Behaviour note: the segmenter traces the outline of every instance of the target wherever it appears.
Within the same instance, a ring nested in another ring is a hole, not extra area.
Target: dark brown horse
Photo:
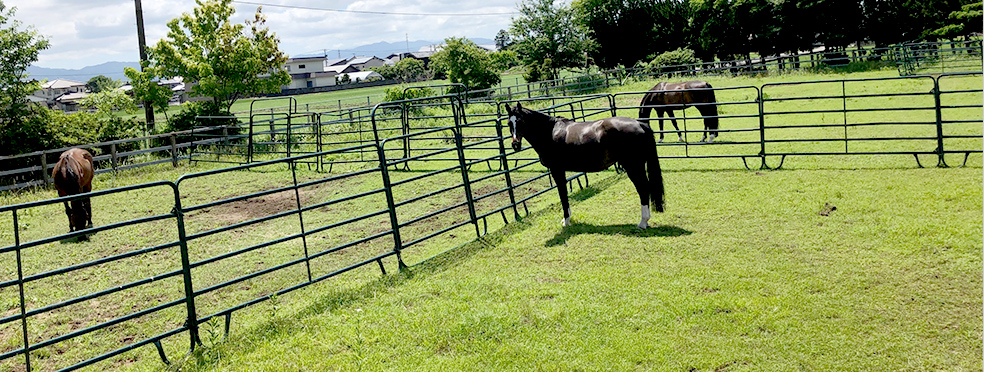
[[[74,148],[61,153],[59,161],[55,164],[52,174],[55,186],[60,197],[90,192],[94,173],[93,158],[90,153],[82,149]],[[90,199],[87,197],[69,202],[64,202],[66,213],[69,219],[70,231],[78,231],[92,226],[92,218]]]
[[[683,136],[680,132],[673,111],[678,109],[682,110],[691,106],[696,107],[704,118],[705,131],[701,142],[708,142],[708,132],[712,143],[718,133],[718,114],[714,90],[711,85],[703,81],[690,81],[681,83],[674,83],[660,82],[649,91],[643,98],[640,104],[639,117],[640,121],[648,122],[651,110],[655,109],[659,118],[659,142],[663,142],[663,113],[668,113],[674,127],[678,133],[680,141],[684,141]]]
[[[542,164],[549,169],[559,192],[564,215],[562,226],[569,226],[571,214],[566,187],[566,171],[587,172],[597,172],[607,169],[616,162],[621,165],[638,192],[641,205],[641,220],[637,226],[641,229],[648,227],[651,205],[653,210],[661,213],[664,209],[664,186],[653,132],[649,126],[631,118],[615,117],[589,122],[576,122],[563,118],[554,117],[522,107],[518,102],[514,108],[506,105],[512,136],[512,147],[519,152],[522,139],[526,138],[538,155]]]

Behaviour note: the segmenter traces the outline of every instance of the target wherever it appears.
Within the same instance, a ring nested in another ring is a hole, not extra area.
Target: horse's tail
[[[650,151],[647,151],[646,166],[648,174],[649,188],[651,208],[657,212],[664,212],[665,206],[665,196],[664,183],[658,156],[656,143],[654,138],[650,135]]]
[[[653,108],[652,107],[650,101],[654,100],[653,93],[646,93],[643,98],[640,104],[639,113],[638,117],[641,122],[648,124],[648,121],[643,121],[643,119],[648,119]]]
[[[718,108],[717,108],[715,92],[710,84],[705,82],[703,88],[709,89],[701,92],[704,96],[704,100],[700,100],[705,103],[696,107],[701,113],[701,115],[705,117],[704,122],[706,128],[711,130],[711,134],[717,135],[717,131],[719,127]]]

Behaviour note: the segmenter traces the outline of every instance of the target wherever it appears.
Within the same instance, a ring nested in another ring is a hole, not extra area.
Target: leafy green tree
[[[93,93],[89,94],[80,101],[80,104],[85,107],[94,108],[99,116],[114,118],[119,117],[121,113],[132,115],[137,111],[137,107],[133,98],[121,90],[114,89],[104,90],[97,93]]]
[[[984,15],[984,11],[982,11],[982,2],[978,2],[963,5],[959,10],[952,11],[947,18],[947,23],[943,26],[934,30],[930,30],[927,34],[937,37],[952,39],[963,36],[967,36],[975,32],[981,32],[981,20]]]
[[[501,81],[500,71],[496,70],[489,52],[478,46],[473,42],[464,38],[451,37],[445,40],[444,47],[431,57],[431,67],[436,70],[443,71],[451,82],[463,84],[470,90],[477,90],[486,89],[496,85]]]
[[[426,79],[426,72],[423,61],[415,58],[403,58],[394,65],[396,72],[396,79],[405,82],[418,81]]]
[[[518,55],[515,51],[507,50],[500,50],[490,54],[493,67],[496,71],[504,71],[519,65],[520,63]]]
[[[119,88],[123,84],[118,80],[113,79],[104,75],[100,75],[93,77],[86,83],[86,87],[90,93],[99,93],[108,90]]]
[[[141,73],[164,79],[182,77],[193,95],[211,98],[219,107],[228,110],[237,99],[260,93],[270,93],[279,92],[282,86],[289,83],[290,78],[285,66],[287,56],[279,48],[279,38],[265,26],[266,19],[258,7],[253,18],[242,24],[234,24],[229,21],[235,11],[230,0],[196,0],[197,5],[193,13],[185,13],[168,23],[168,35],[154,46],[146,49],[151,64]]]
[[[162,114],[167,118],[167,111],[173,92],[165,86],[159,84],[160,78],[154,74],[157,70],[145,67],[142,72],[127,66],[124,70],[125,75],[130,79],[130,83],[133,88],[133,95],[138,98],[146,104],[150,104],[153,109]]]
[[[507,49],[512,45],[512,41],[511,37],[507,31],[501,28],[496,35],[494,40],[496,47],[498,51],[503,51]]]
[[[571,5],[581,23],[591,32],[598,45],[590,55],[598,65],[608,68],[618,65],[632,65],[648,56],[689,45],[691,32],[690,24],[692,9],[688,0],[575,0]]]
[[[31,27],[22,28],[21,23],[13,18],[17,9],[8,7],[0,0],[0,154],[13,154],[43,149],[50,142],[45,138],[51,138],[44,125],[44,120],[35,120],[35,111],[30,106],[26,97],[41,87],[36,80],[29,80],[25,70],[38,59],[39,52],[49,47],[49,41]]]
[[[528,66],[540,64],[548,58],[553,61],[550,68],[555,76],[557,69],[585,67],[587,54],[595,48],[596,44],[590,35],[590,30],[580,23],[571,7],[561,4],[555,4],[555,0],[524,0],[519,6],[520,15],[513,19],[509,34],[513,37],[514,43],[510,49],[517,52],[524,64]]]

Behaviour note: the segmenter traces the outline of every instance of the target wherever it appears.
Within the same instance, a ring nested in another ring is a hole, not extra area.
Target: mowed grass
[[[385,277],[358,289],[335,291],[328,286],[303,292],[289,301],[309,304],[298,311],[279,315],[224,342],[209,345],[181,365],[186,370],[806,370],[979,370],[981,366],[981,169],[913,169],[740,171],[690,171],[671,166],[666,173],[668,211],[656,216],[653,227],[643,232],[632,229],[638,212],[628,179],[612,173],[575,197],[573,226],[561,229],[557,204],[542,210],[492,236],[415,264],[407,273]]]
[[[383,370],[414,366],[419,369],[606,370],[641,369],[699,370],[844,369],[980,369],[981,331],[981,156],[973,153],[967,168],[917,170],[911,155],[873,156],[792,156],[781,171],[746,171],[740,159],[671,159],[681,155],[757,154],[758,145],[735,144],[754,133],[729,132],[713,145],[672,144],[660,147],[668,190],[668,213],[656,216],[647,232],[634,230],[639,211],[630,182],[611,171],[591,176],[591,187],[575,195],[574,226],[561,230],[556,193],[552,191],[528,203],[532,215],[476,242],[471,224],[410,247],[403,253],[412,270],[398,275],[393,259],[385,262],[390,275],[382,276],[375,264],[234,313],[230,338],[225,341],[221,318],[202,325],[204,344],[196,354],[181,358],[188,348],[186,335],[171,336],[163,346],[171,359],[179,358],[178,368],[194,370]],[[28,330],[33,337],[59,335],[179,297],[183,292],[177,277],[32,318]],[[175,249],[28,285],[29,309],[179,268]],[[31,274],[174,240],[173,221],[99,233],[91,241],[32,248],[24,258]],[[33,355],[35,369],[50,370],[181,325],[184,307],[177,308],[46,348]],[[183,181],[183,207],[288,185],[292,176],[282,165]],[[196,290],[300,257],[304,252],[294,240],[193,269]],[[189,235],[286,210],[296,202],[292,193],[277,193],[187,214]],[[297,232],[297,218],[288,217],[197,239],[189,245],[194,262]],[[303,267],[296,266],[197,297],[200,317],[307,279]],[[169,189],[94,199],[96,225],[167,212],[171,206]],[[379,178],[367,174],[298,190],[304,205],[379,188]],[[308,237],[312,253],[389,228],[383,216]],[[311,211],[303,217],[309,228],[386,208],[379,194],[365,202],[353,201]],[[22,239],[56,235],[65,229],[61,206],[49,206],[21,216]],[[159,168],[98,178],[96,190],[180,176],[216,167],[202,164],[177,169]],[[312,268],[316,276],[391,248],[390,240],[380,239],[321,258]],[[98,364],[93,369],[156,370],[164,368],[151,345]],[[402,223],[463,200],[460,188],[422,199],[396,210]],[[399,203],[460,182],[460,173],[450,172],[394,188]],[[407,227],[404,243],[468,218],[460,207],[457,212],[420,220]],[[0,328],[0,344],[6,351],[19,346],[19,323]],[[439,161],[390,175],[397,181],[416,177],[449,163]],[[722,119],[722,129],[758,128],[753,119],[739,117]],[[4,205],[50,197],[52,191],[4,196]],[[882,77],[882,74],[784,77],[780,81]],[[722,79],[711,82],[717,87],[761,85],[766,79]],[[16,286],[1,291],[7,315],[18,311]],[[493,179],[471,186],[478,196],[501,187],[501,180]],[[749,100],[745,89],[718,95],[723,103]],[[723,107],[724,115],[743,116],[750,105],[740,103]],[[876,135],[910,134],[905,126],[884,126]],[[301,168],[301,182],[344,173],[323,174]],[[519,191],[525,196],[549,186],[543,178]],[[904,121],[906,113],[888,112],[873,120]],[[468,175],[473,180],[488,174],[480,163]],[[620,96],[620,108],[636,104],[639,97]],[[647,90],[655,82],[638,82],[625,91]],[[12,264],[1,272],[5,281],[17,277]],[[981,138],[959,139],[979,150]],[[499,230],[502,221],[491,215],[490,231]],[[964,154],[951,154],[947,163],[959,165]],[[935,165],[934,156],[923,155],[923,165]],[[23,359],[13,358],[5,363],[16,369]],[[536,173],[518,172],[514,183]],[[825,202],[838,208],[824,217]],[[935,148],[935,140],[913,149]],[[0,230],[6,245],[13,236]],[[981,117],[980,108],[964,116]]]

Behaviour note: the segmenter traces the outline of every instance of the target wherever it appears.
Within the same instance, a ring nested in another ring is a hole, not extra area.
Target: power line
[[[493,16],[514,15],[514,12],[494,13],[415,13],[393,12],[371,11],[336,9],[303,6],[274,4],[248,1],[242,1],[234,0],[231,2],[240,4],[286,8],[291,9],[312,10],[334,12],[379,15],[392,15],[415,16],[468,16],[472,17],[479,16]]]

